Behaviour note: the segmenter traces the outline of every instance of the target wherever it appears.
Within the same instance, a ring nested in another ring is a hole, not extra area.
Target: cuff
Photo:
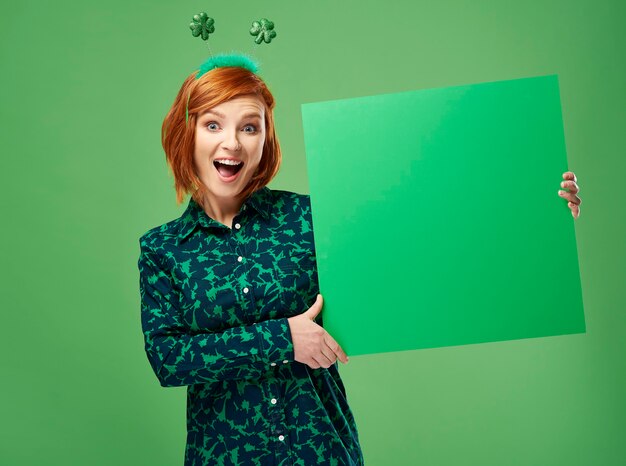
[[[257,328],[260,345],[262,349],[262,358],[266,365],[271,366],[275,366],[279,364],[286,364],[294,361],[294,355],[293,346],[289,324],[286,317],[281,319],[269,320],[259,324]]]

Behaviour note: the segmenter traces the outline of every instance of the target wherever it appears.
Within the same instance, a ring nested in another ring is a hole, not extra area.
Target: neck
[[[232,229],[233,218],[238,214],[243,204],[243,199],[235,198],[212,198],[205,196],[202,201],[201,205],[208,216]]]

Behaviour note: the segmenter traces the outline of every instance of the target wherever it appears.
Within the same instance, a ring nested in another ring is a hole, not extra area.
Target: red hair
[[[233,98],[244,95],[256,95],[262,100],[265,108],[265,140],[261,160],[257,170],[248,184],[238,196],[243,199],[253,192],[267,185],[274,177],[279,169],[281,161],[281,150],[275,131],[273,113],[275,102],[272,94],[259,76],[242,67],[219,67],[205,73],[196,80],[196,71],[188,76],[183,83],[162,125],[162,145],[165,151],[167,162],[174,176],[177,204],[182,203],[185,195],[190,192],[195,201],[200,203],[206,192],[206,187],[198,177],[195,171],[193,159],[195,144],[196,121],[199,114]],[[186,110],[189,114],[186,122]]]

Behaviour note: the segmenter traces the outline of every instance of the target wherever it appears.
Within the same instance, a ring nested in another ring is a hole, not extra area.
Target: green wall
[[[621,465],[626,463],[625,253],[623,196],[626,90],[626,4],[621,1],[352,1],[181,2],[163,1],[56,2],[26,0],[5,5],[0,20],[1,77],[2,296],[0,465],[182,465],[185,436],[185,388],[160,388],[145,358],[139,318],[138,237],[148,229],[180,215],[160,143],[160,124],[184,77],[207,57],[206,45],[191,35],[187,26],[193,14],[205,10],[216,19],[216,32],[210,40],[214,52],[253,48],[247,30],[252,21],[265,16],[276,22],[277,41],[257,48],[263,74],[277,98],[277,126],[284,151],[284,165],[271,187],[308,192],[300,111],[301,103],[548,74],[559,74],[569,166],[578,175],[584,205],[576,226],[587,328],[586,334],[357,357],[340,368],[357,421],[368,466],[404,465]],[[472,179],[464,186],[449,188],[460,199],[459,208],[471,208]],[[510,190],[524,189],[524,173],[511,173]],[[521,205],[510,205],[522,216],[533,215]],[[376,115],[364,115],[365,124],[376,125]],[[393,319],[393,309],[383,309],[384,314]]]

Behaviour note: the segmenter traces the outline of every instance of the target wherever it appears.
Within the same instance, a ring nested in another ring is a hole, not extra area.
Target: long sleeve
[[[141,320],[147,357],[161,385],[165,387],[189,385],[231,379],[259,379],[271,365],[294,360],[293,346],[287,318],[268,320],[243,327],[235,327],[219,333],[209,333],[191,334],[187,332],[178,308],[169,274],[161,265],[158,255],[144,243],[140,242],[141,249],[138,265],[140,276]]]

